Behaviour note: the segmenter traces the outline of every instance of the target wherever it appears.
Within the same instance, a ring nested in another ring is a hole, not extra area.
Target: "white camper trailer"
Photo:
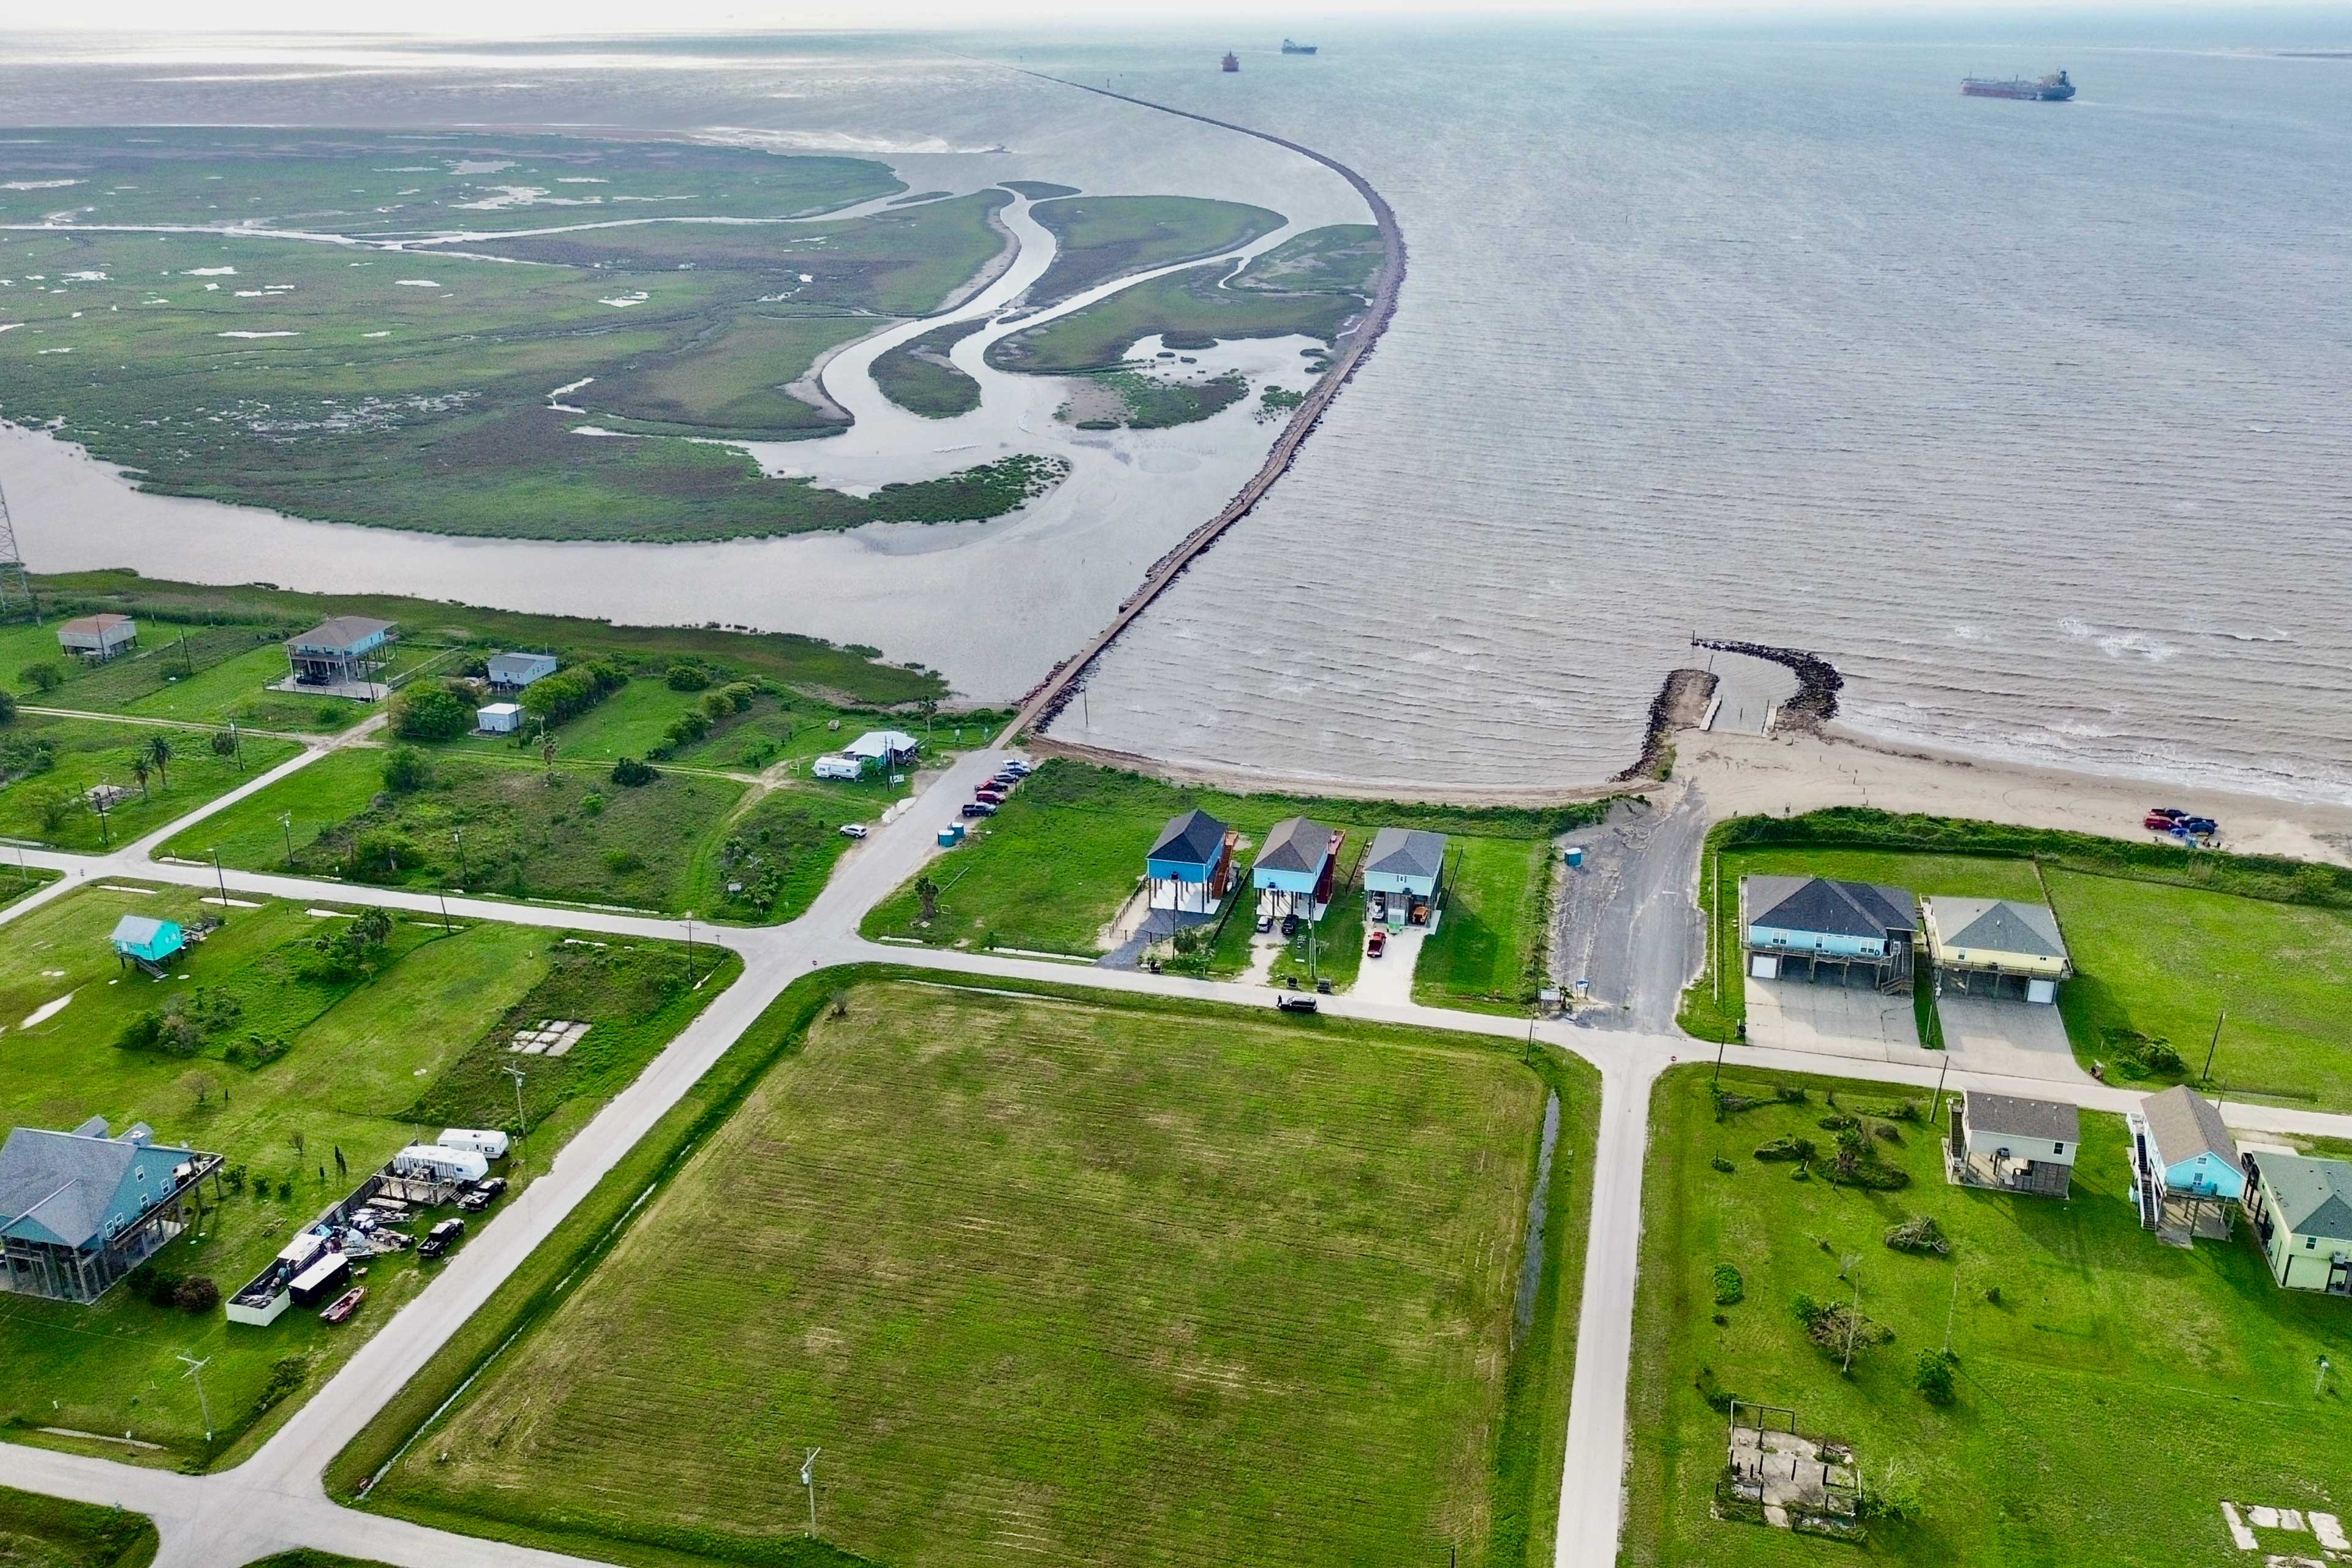
[[[492,1161],[505,1157],[509,1148],[509,1136],[501,1131],[451,1128],[443,1130],[436,1140],[437,1147],[473,1151]]]
[[[449,1148],[434,1143],[406,1146],[393,1157],[392,1171],[395,1176],[408,1176],[451,1184],[478,1181],[488,1174],[488,1159],[480,1152],[468,1149]]]

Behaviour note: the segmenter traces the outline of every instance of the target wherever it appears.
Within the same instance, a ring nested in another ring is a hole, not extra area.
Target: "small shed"
[[[123,915],[110,932],[110,942],[118,958],[149,966],[160,965],[185,946],[185,936],[182,928],[173,921],[136,915]]]
[[[1957,1100],[1950,1113],[1950,1135],[1947,1149],[1948,1177],[1958,1184],[2062,1197],[2069,1196],[2072,1169],[2079,1151],[2079,1111],[2073,1104],[1970,1090]]]
[[[2249,1183],[2246,1205],[2275,1281],[2281,1288],[2352,1296],[2352,1163],[2265,1152],[2248,1155]]]
[[[2242,1198],[2246,1185],[2239,1152],[2216,1107],[2184,1084],[2144,1098],[2137,1110],[2126,1115],[2135,1200],[2143,1226],[2171,1244],[2188,1246],[2200,1235],[2224,1240],[2230,1234],[2231,1205]]]
[[[481,707],[477,710],[478,730],[483,733],[500,734],[518,732],[521,726],[524,711],[520,705],[510,702],[499,702]]]
[[[892,766],[912,762],[919,752],[920,742],[916,737],[902,731],[886,730],[863,733],[843,749],[843,754],[862,763],[872,762]]]
[[[1449,841],[1444,835],[1385,826],[1377,832],[1369,849],[1361,876],[1370,914],[1391,924],[1433,923]]]
[[[816,756],[812,764],[812,775],[817,779],[838,780],[855,780],[862,777],[865,771],[864,765],[856,759],[840,753]]]
[[[1240,837],[1217,819],[1197,808],[1170,818],[1146,857],[1145,881],[1148,908],[1192,914],[1213,914],[1232,885],[1234,861]]]
[[[2058,984],[2072,975],[2070,957],[2054,912],[2048,906],[2005,900],[1931,897],[1921,901],[1929,956],[1936,968],[1938,984],[1967,994],[2021,999],[2036,1004],[2054,1004]]]
[[[1758,979],[1797,979],[1853,984],[1856,973],[1884,991],[1909,989],[1916,922],[1914,894],[1903,888],[1814,877],[1752,875],[1739,879],[1739,921],[1748,975]]]
[[[1251,870],[1251,885],[1261,896],[1261,908],[1275,914],[1296,914],[1317,921],[1330,900],[1342,834],[1307,818],[1294,816],[1276,823],[1269,831]]]
[[[503,691],[518,691],[556,672],[559,661],[553,655],[525,652],[500,652],[488,659],[488,678],[493,689]]]
[[[103,662],[136,646],[138,635],[135,620],[129,616],[107,612],[68,620],[59,626],[57,636],[61,651],[95,662]]]

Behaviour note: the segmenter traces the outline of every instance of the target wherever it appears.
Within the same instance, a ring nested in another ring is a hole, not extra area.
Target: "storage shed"
[[[520,705],[510,702],[499,702],[479,707],[477,711],[478,729],[480,732],[493,734],[514,733],[520,730],[524,712]]]
[[[1938,986],[1971,995],[2019,998],[2036,1004],[2055,1003],[2057,986],[2072,973],[2069,955],[2054,912],[2046,906],[2011,900],[1936,896],[1922,900],[1923,919],[1930,960],[1935,966]]]
[[[554,655],[526,652],[500,652],[488,659],[488,678],[494,689],[510,692],[519,691],[535,682],[555,673],[558,668],[558,661]]]
[[[57,636],[61,651],[92,662],[103,662],[136,646],[138,636],[136,622],[131,617],[108,612],[68,620],[59,626]]]

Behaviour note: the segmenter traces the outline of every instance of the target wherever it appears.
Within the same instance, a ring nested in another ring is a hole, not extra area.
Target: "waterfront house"
[[[1342,834],[1306,818],[1296,816],[1280,821],[1269,829],[1251,870],[1251,884],[1260,897],[1261,912],[1277,915],[1295,915],[1318,921],[1330,899]]]
[[[1946,1158],[1948,1178],[1959,1184],[2061,1197],[2069,1195],[2072,1168],[2079,1152],[2079,1112],[2070,1104],[1970,1090],[1957,1100],[1951,1110]]]
[[[556,673],[558,661],[554,655],[525,652],[500,652],[488,659],[488,680],[495,690],[509,693],[519,691],[537,681]]]
[[[58,626],[57,636],[61,651],[91,662],[103,662],[136,646],[138,636],[136,622],[131,617],[109,612],[68,620]]]
[[[1375,833],[1361,872],[1370,918],[1376,908],[1391,927],[1412,923],[1435,927],[1438,909],[1437,892],[1444,870],[1448,841],[1443,834],[1387,826]]]
[[[184,1195],[221,1164],[221,1156],[153,1142],[150,1129],[141,1123],[112,1138],[104,1118],[94,1118],[70,1132],[16,1127],[0,1145],[0,1289],[69,1301],[91,1302],[184,1228]]]
[[[2225,1239],[2230,1233],[2231,1206],[2244,1197],[2245,1179],[2238,1149],[2213,1104],[2184,1085],[2145,1097],[2138,1109],[2126,1115],[2136,1204],[2145,1228],[2156,1231],[2168,1242],[2186,1246],[2199,1235]]]
[[[1929,959],[1935,967],[1938,987],[1970,995],[2017,998],[2038,1004],[2054,1004],[2058,984],[2072,975],[2071,961],[2054,912],[2046,906],[2012,900],[1935,896],[1921,901]]]
[[[1240,835],[1198,808],[1170,818],[1146,857],[1145,881],[1148,908],[1184,914],[1213,914],[1230,888]]]
[[[279,689],[318,692],[372,700],[384,696],[387,689],[374,680],[384,662],[381,655],[398,636],[395,624],[356,616],[335,617],[285,642],[291,674]]]
[[[1907,889],[1815,877],[1752,875],[1740,878],[1738,915],[1748,975],[1759,979],[1829,980],[1850,984],[1856,972],[1884,990],[1908,989],[1916,930],[1916,898]]]
[[[2282,1288],[2352,1296],[2352,1163],[2261,1152],[2247,1156],[2248,1178],[2246,1205],[2275,1282]]]
[[[153,969],[181,951],[186,943],[183,928],[173,921],[136,915],[124,915],[118,921],[110,936],[110,943],[119,959]]]

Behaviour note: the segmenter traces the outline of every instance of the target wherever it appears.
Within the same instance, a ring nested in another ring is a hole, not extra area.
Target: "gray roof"
[[[2216,1108],[2184,1084],[2144,1098],[2141,1112],[2160,1163],[2167,1167],[2208,1152],[2235,1167],[2239,1158],[2237,1148]]]
[[[1755,875],[1746,878],[1750,921],[1786,930],[1854,937],[1883,938],[1891,931],[1908,931],[1915,925],[1915,896],[1907,889],[1890,886],[1823,879]]]
[[[119,919],[109,940],[114,943],[144,947],[151,943],[168,928],[176,929],[174,923],[149,917],[126,914]]]
[[[556,661],[554,655],[520,651],[509,651],[493,654],[486,663],[494,679],[503,670],[527,671],[544,666],[552,668]]]
[[[2264,1184],[2269,1186],[2278,1221],[2294,1234],[2352,1241],[2352,1163],[2293,1155],[2259,1154],[2259,1166]]]
[[[1947,949],[1970,949],[2063,958],[2068,955],[2053,912],[2045,906],[2003,900],[1932,898],[1927,901],[1935,913],[1939,940]]]
[[[393,628],[393,623],[360,616],[338,616],[322,623],[310,631],[289,640],[289,646],[334,649],[351,648]]]
[[[1329,856],[1331,829],[1304,817],[1290,817],[1276,824],[1269,831],[1255,864],[1257,868],[1304,873],[1318,869]]]
[[[2079,1114],[2075,1105],[1969,1090],[1965,1097],[1964,1118],[1970,1131],[2010,1135],[2029,1139],[2072,1143],[2079,1142]]]
[[[1387,826],[1379,829],[1373,839],[1364,868],[1366,872],[1412,878],[1435,878],[1442,868],[1448,841],[1444,834]]]
[[[1225,825],[1198,808],[1169,819],[1159,838],[1149,852],[1146,858],[1203,866],[1214,866],[1219,857],[1226,830]]]
[[[73,1133],[16,1127],[0,1145],[0,1228],[25,1232],[36,1226],[68,1247],[82,1247],[98,1238],[104,1217],[135,1162],[164,1160],[164,1172],[193,1155],[188,1150],[146,1144],[147,1129],[136,1125],[121,1138],[107,1138],[104,1120],[93,1120]],[[157,1181],[159,1197],[170,1184]]]

